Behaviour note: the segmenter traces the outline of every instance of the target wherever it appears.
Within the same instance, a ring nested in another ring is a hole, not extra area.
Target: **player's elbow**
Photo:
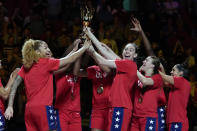
[[[4,89],[1,93],[1,97],[5,100],[7,100],[9,96],[9,92],[5,90]]]

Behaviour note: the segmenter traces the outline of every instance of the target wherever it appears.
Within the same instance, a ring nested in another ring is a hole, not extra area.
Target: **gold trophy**
[[[89,8],[86,6],[84,7],[82,7],[80,8],[81,12],[81,17],[83,24],[83,26],[87,27],[87,25],[88,27],[93,17],[95,9],[94,11],[94,8]]]

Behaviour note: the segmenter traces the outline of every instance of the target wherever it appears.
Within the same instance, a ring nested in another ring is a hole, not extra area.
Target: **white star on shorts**
[[[160,111],[161,112],[165,111],[161,108]]]
[[[179,126],[177,124],[173,127],[175,128],[179,128]]]
[[[150,120],[150,124],[153,124],[155,122],[152,120]]]
[[[121,120],[118,118],[119,117],[115,118],[116,122],[119,122]]]
[[[115,128],[119,128],[119,125],[117,124],[113,126],[115,126]]]
[[[165,120],[160,121],[163,123],[165,123]]]
[[[118,111],[117,110],[116,115],[120,115],[120,112]]]
[[[52,113],[53,113],[53,110],[50,109],[49,112]]]
[[[151,126],[150,125],[149,130],[152,130],[154,128]]]

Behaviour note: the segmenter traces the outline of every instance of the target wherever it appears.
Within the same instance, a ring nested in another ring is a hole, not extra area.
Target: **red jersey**
[[[144,88],[142,84],[138,79],[138,85],[135,90],[134,108],[134,110],[133,115],[139,117],[157,117],[158,115],[157,111],[159,100],[161,90],[163,90],[162,85],[163,87],[163,82],[162,77],[158,74],[156,74],[151,77],[154,82],[154,85],[145,87]]]
[[[127,108],[132,110],[133,106],[132,107],[132,102],[131,98],[132,88],[134,85],[137,79],[137,67],[136,63],[130,60],[116,60],[115,63],[117,68],[116,69],[116,75],[113,81],[112,86],[110,92],[109,100],[110,102],[110,106],[115,107],[122,107]]]
[[[24,66],[23,65],[18,73],[18,75],[22,77],[24,81],[26,94],[27,98],[27,106],[30,105],[52,105],[53,97],[53,71],[57,70],[59,67],[60,61],[59,59],[47,58],[40,58],[38,62],[33,64],[31,68],[28,70],[24,68]]]
[[[108,75],[104,72],[103,72],[99,66],[92,66],[88,68],[87,67],[88,79],[92,79],[93,89],[92,104],[92,108],[95,109],[103,109],[109,107],[109,92],[112,84],[113,78],[113,77]],[[101,86],[102,86],[104,90],[103,91],[101,94],[97,93],[97,89]]]
[[[55,76],[56,86],[56,97],[55,108],[62,111],[69,111],[67,110],[74,111],[79,111],[80,113],[80,78],[73,75],[67,75],[63,74],[59,75],[59,74]]]
[[[167,123],[178,122],[186,122],[188,121],[187,116],[187,106],[189,98],[191,87],[189,81],[188,81],[182,77],[174,77],[174,86],[172,86],[170,91],[169,96],[167,110]]]
[[[2,113],[3,115],[5,110],[4,104],[4,100],[1,96],[0,99],[0,109]],[[0,88],[3,88],[3,86],[0,78]]]
[[[165,106],[167,102],[164,90],[163,89],[162,87],[159,93],[158,100],[158,106],[160,107],[161,106]]]

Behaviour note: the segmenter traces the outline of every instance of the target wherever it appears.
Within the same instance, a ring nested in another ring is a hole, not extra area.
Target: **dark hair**
[[[144,57],[141,57],[139,53],[139,47],[134,43],[129,43],[127,44],[132,44],[135,48],[135,52],[137,55],[138,56],[134,58],[133,61],[136,62],[138,69],[142,64],[142,60],[143,62]],[[124,46],[124,48],[125,48],[125,47]]]
[[[153,74],[158,74],[159,73],[160,65],[160,59],[158,57],[154,56],[150,56],[152,59],[152,63],[154,66]]]
[[[183,77],[188,80],[189,80],[189,71],[186,64],[177,64],[175,65],[179,72],[183,72],[182,78]]]

